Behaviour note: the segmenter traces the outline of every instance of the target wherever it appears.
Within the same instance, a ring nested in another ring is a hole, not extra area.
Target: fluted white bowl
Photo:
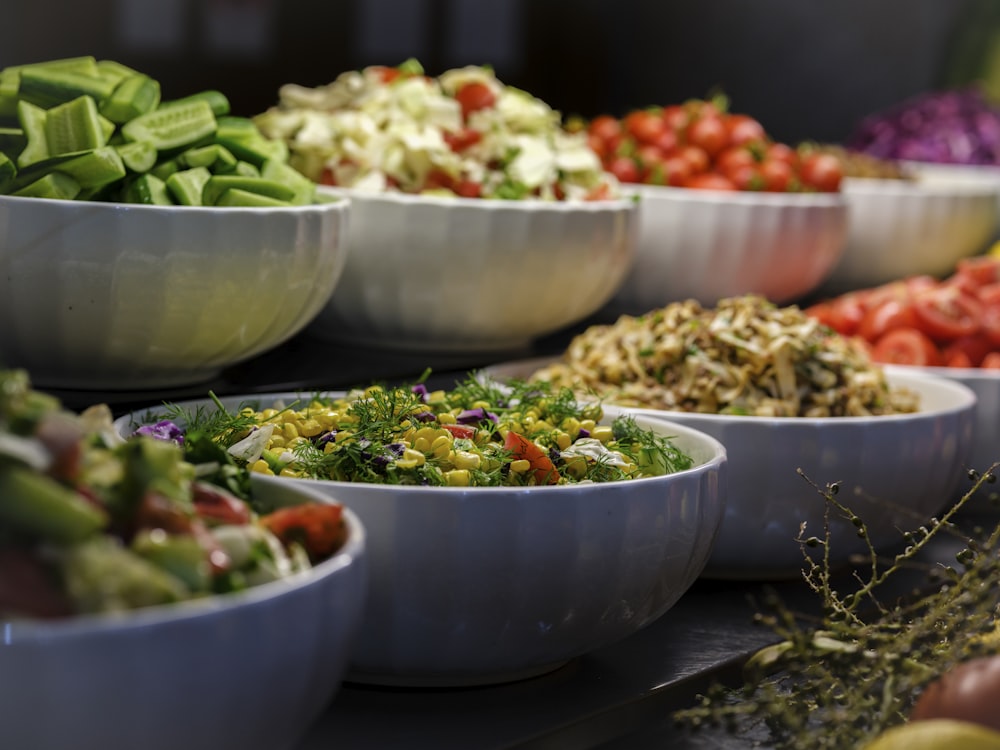
[[[343,678],[360,625],[367,580],[366,533],[357,516],[345,508],[349,532],[347,542],[333,557],[298,575],[230,594],[114,614],[81,616],[65,620],[37,622],[0,622],[0,719],[4,747],[43,750],[133,748],[148,750],[217,750],[224,747],[245,750],[287,750],[294,747],[336,693]],[[255,496],[277,506],[327,500],[325,496],[302,486],[253,482]]]
[[[635,263],[607,310],[608,314],[640,314],[676,301],[695,299],[704,305],[714,306],[719,299],[751,293],[760,294],[777,303],[787,303],[808,294],[823,282],[839,259],[847,237],[848,217],[845,199],[839,193],[777,193],[722,191],[639,185],[630,187],[639,198],[639,226]]]
[[[303,328],[327,302],[345,264],[348,202],[324,198],[321,204],[283,208],[233,208],[158,206],[0,196],[0,364],[27,369],[38,387],[77,389],[126,389],[184,385],[208,380],[223,368],[277,346]]]
[[[811,418],[739,416],[642,409],[636,412],[696,429],[719,440],[727,449],[729,472],[726,513],[703,576],[726,579],[773,579],[798,578],[804,565],[804,547],[797,540],[801,535],[822,537],[828,504],[823,494],[828,483],[840,483],[836,498],[864,521],[869,541],[879,550],[902,543],[902,531],[915,529],[951,503],[958,487],[969,484],[966,475],[973,449],[976,394],[962,383],[896,368],[885,368],[890,385],[914,390],[921,398],[917,413],[864,417]],[[829,516],[831,533],[830,561],[843,566],[856,554],[867,554],[867,546],[850,519],[833,509]],[[485,369],[496,378],[527,378],[541,366],[551,362],[551,358],[508,363]]]
[[[638,415],[639,425],[676,438],[676,444],[694,458],[694,467],[671,475],[614,482],[532,487],[421,487],[268,477],[260,481],[301,485],[328,493],[356,512],[368,533],[370,580],[364,622],[348,679],[361,682],[418,686],[448,686],[497,683],[546,673],[579,656],[630,635],[667,612],[698,577],[708,559],[724,512],[726,491],[726,453],[716,440],[691,428]],[[286,393],[221,398],[226,408],[293,400],[302,394]],[[142,411],[118,419],[118,430],[124,435],[146,416]],[[179,402],[182,409],[214,408],[210,401]],[[619,412],[609,407],[606,420]]]
[[[945,276],[953,270],[958,260],[983,252],[996,233],[1000,216],[1000,181],[976,180],[956,177],[948,180],[917,177],[914,181],[846,177],[841,190],[849,205],[850,219],[846,249],[824,284],[825,292],[836,293],[874,286],[915,275]]]
[[[449,351],[492,351],[525,348],[534,339],[578,322],[597,310],[616,292],[632,261],[635,238],[635,206],[632,200],[574,202],[493,200],[410,195],[397,193],[374,194],[323,187],[325,193],[349,195],[352,205],[349,258],[335,293],[308,330],[320,338],[394,349]]]

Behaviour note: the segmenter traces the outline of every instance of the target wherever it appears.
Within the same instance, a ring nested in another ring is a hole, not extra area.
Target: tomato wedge
[[[924,291],[914,296],[913,309],[919,328],[931,338],[937,341],[948,341],[973,334],[979,329],[983,306],[975,298],[956,287],[942,286],[937,289]]]
[[[476,428],[470,425],[456,424],[441,424],[441,427],[450,432],[454,438],[467,439],[474,439],[476,432]]]
[[[980,365],[980,368],[985,369],[995,369],[1000,370],[1000,352],[995,351],[986,355]]]
[[[343,518],[343,509],[340,505],[329,503],[309,503],[279,509],[261,517],[260,522],[286,545],[294,541],[302,544],[311,560],[315,561],[328,557],[341,547],[345,540],[347,528]]]
[[[939,352],[934,342],[922,332],[915,328],[897,328],[886,333],[873,345],[872,356],[875,361],[888,364],[912,365],[921,366],[937,366],[941,364]]]
[[[986,306],[983,311],[980,319],[982,331],[984,335],[996,348],[1000,348],[1000,304]]]
[[[889,331],[899,328],[911,328],[916,327],[916,316],[908,299],[900,297],[890,297],[866,310],[857,328],[857,334],[868,341],[873,342]]]
[[[510,430],[505,438],[504,449],[510,452],[514,460],[523,459],[528,461],[533,471],[534,480],[537,485],[552,484],[558,483],[560,476],[555,466],[545,451],[531,440]]]

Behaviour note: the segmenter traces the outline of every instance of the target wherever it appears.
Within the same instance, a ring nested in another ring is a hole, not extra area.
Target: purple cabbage
[[[177,424],[170,420],[162,420],[151,425],[143,425],[137,428],[132,434],[133,436],[142,435],[169,442],[173,442],[179,445],[184,445],[184,432]]]
[[[473,425],[478,424],[485,420],[491,421],[495,424],[499,423],[499,419],[497,415],[480,407],[473,409],[468,409],[464,410],[457,415],[456,420],[459,424],[468,425]]]

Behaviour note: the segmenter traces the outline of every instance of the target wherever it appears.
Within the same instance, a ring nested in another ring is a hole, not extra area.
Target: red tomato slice
[[[496,96],[491,88],[481,81],[473,81],[463,85],[455,92],[455,98],[461,106],[463,117],[467,118],[471,112],[492,107],[496,101]]]
[[[285,544],[296,542],[302,544],[311,559],[315,561],[329,556],[342,546],[345,539],[346,527],[343,517],[342,506],[330,503],[309,503],[300,505],[281,508],[261,517],[260,522]]]
[[[996,345],[981,331],[970,336],[963,336],[945,345],[942,351],[942,356],[945,362],[960,353],[969,359],[971,366],[978,367],[985,356],[996,348]]]
[[[829,326],[842,335],[849,336],[856,335],[867,308],[864,294],[860,292],[850,292],[830,300],[829,314],[831,319]]]
[[[951,341],[960,337],[973,334],[979,329],[983,306],[974,298],[955,287],[943,286],[935,290],[929,290],[915,295],[913,302],[913,310],[917,320],[918,327],[931,338],[937,341]]]
[[[857,334],[869,342],[874,342],[887,332],[899,328],[916,327],[916,318],[912,305],[908,300],[899,298],[888,298],[867,308],[857,328]]]
[[[989,341],[996,347],[1000,348],[1000,304],[985,306],[980,319],[982,332]]]
[[[192,488],[194,509],[197,515],[209,523],[213,523],[233,525],[244,525],[250,523],[251,515],[249,507],[245,502],[216,486],[202,482],[194,482]]]
[[[974,367],[972,361],[964,351],[957,350],[952,353],[946,353],[942,355],[943,363],[944,366],[954,368],[969,368]]]
[[[476,433],[476,428],[470,425],[456,424],[441,424],[441,427],[449,431],[454,438],[473,439]]]
[[[995,352],[988,353],[980,365],[980,369],[1000,369],[1000,352]]]
[[[899,328],[890,331],[883,335],[874,345],[872,351],[874,361],[889,364],[928,366],[940,366],[940,355],[934,342],[918,329],[912,328]]]
[[[536,485],[553,484],[558,483],[560,476],[552,461],[543,449],[526,437],[510,431],[505,438],[504,449],[510,452],[514,459],[528,460],[533,472]]]
[[[985,305],[991,306],[993,305],[1000,306],[1000,282],[990,283],[979,287],[976,293],[977,298]]]
[[[694,174],[684,183],[684,187],[694,189],[702,189],[726,191],[733,191],[737,190],[736,184],[728,178],[720,174],[712,172],[705,172],[698,174]]]
[[[1000,282],[1000,259],[992,256],[977,256],[960,259],[957,263],[955,275],[967,278],[977,286]]]

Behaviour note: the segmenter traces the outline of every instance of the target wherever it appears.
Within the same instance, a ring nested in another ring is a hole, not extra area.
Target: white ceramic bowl
[[[83,616],[61,621],[4,623],[0,643],[0,719],[4,747],[38,750],[141,748],[148,750],[217,750],[224,747],[245,750],[286,750],[294,747],[336,693],[346,670],[349,654],[356,640],[366,591],[367,559],[365,530],[353,513],[346,511],[350,539],[337,554],[304,574],[237,593],[112,615]],[[324,499],[307,488],[254,482],[256,496],[279,505]]]
[[[601,307],[616,292],[630,266],[634,253],[635,207],[632,200],[575,202],[484,200],[396,194],[369,194],[346,190],[352,204],[349,259],[336,292],[308,330],[318,337],[375,347],[427,351],[493,351],[525,348],[532,340],[582,320]]]
[[[921,374],[947,379],[960,383],[973,391],[977,398],[974,428],[974,443],[970,457],[964,467],[983,473],[1000,460],[1000,371],[974,368],[920,367],[891,365],[886,367],[888,372],[897,371],[908,374]],[[997,485],[984,485],[967,503],[966,508],[980,512],[988,511],[997,512],[1000,506],[992,503],[988,497],[1000,490]],[[956,496],[961,497],[972,488],[974,482],[964,481],[956,488]]]
[[[976,395],[961,383],[894,368],[886,373],[891,384],[917,390],[922,404],[918,413],[869,417],[808,418],[775,418],[705,414],[644,409],[638,412],[682,424],[718,439],[727,449],[729,474],[726,513],[712,555],[703,573],[704,577],[732,579],[775,579],[799,577],[804,563],[802,546],[796,541],[802,523],[806,524],[805,536],[822,536],[827,501],[799,472],[823,490],[828,483],[841,482],[837,499],[863,519],[876,549],[902,543],[901,530],[915,529],[951,502],[957,488],[964,483],[973,448]],[[854,555],[868,550],[853,524],[835,511],[831,516],[831,561],[842,566]],[[521,361],[486,369],[497,378],[525,378],[552,359]]]
[[[394,685],[447,686],[497,683],[546,673],[585,653],[626,637],[663,615],[696,580],[709,557],[725,505],[726,453],[716,440],[689,428],[639,415],[638,423],[677,437],[677,444],[696,460],[693,468],[673,475],[616,482],[524,488],[504,487],[461,488],[384,485],[271,477],[261,481],[298,484],[326,492],[356,512],[368,532],[370,586],[361,636],[353,657],[349,680]],[[301,394],[285,393],[220,399],[230,409],[244,402],[266,404],[295,399]],[[117,427],[125,435],[143,412],[120,418]],[[183,408],[212,407],[208,401],[180,403]]]
[[[912,182],[886,179],[848,178],[843,181],[842,192],[849,205],[850,219],[846,249],[823,286],[826,293],[837,293],[874,286],[914,275],[945,276],[953,270],[958,260],[982,252],[995,235],[1000,217],[1000,181],[957,179],[947,181],[919,178]]]
[[[796,194],[718,191],[655,186],[630,186],[639,197],[639,230],[635,261],[622,287],[608,307],[608,313],[637,315],[682,299],[695,299],[706,306],[714,306],[719,299],[750,293],[760,294],[779,304],[798,299],[820,286],[839,259],[847,237],[848,219],[845,199],[837,193]]]
[[[183,385],[208,380],[225,367],[275,347],[303,328],[326,303],[342,271],[346,257],[347,201],[289,208],[223,208],[139,205],[0,196],[0,363],[26,369],[39,387],[74,389],[128,389]]]

